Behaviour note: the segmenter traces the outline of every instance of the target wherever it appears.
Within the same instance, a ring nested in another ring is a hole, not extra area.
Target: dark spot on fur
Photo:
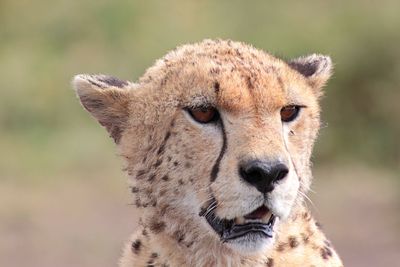
[[[311,217],[311,216],[308,212],[304,212],[303,215],[303,219],[306,221],[310,221]]]
[[[178,243],[180,243],[184,240],[185,236],[183,232],[179,230],[178,230],[176,231],[175,231],[173,235],[175,239],[176,239]]]
[[[274,265],[274,259],[272,258],[268,258],[267,265],[267,267],[273,267]]]
[[[135,206],[139,208],[141,207],[141,203],[139,198],[138,197],[135,201]]]
[[[161,189],[159,195],[160,196],[164,196],[167,191],[165,188],[163,189]]]
[[[328,258],[332,257],[332,250],[328,247],[324,246],[326,247],[324,247],[320,249],[321,257],[325,260],[330,259]]]
[[[142,245],[141,240],[138,239],[136,240],[133,242],[132,243],[132,247],[131,245],[132,251],[133,253],[138,254],[140,251]]]
[[[137,187],[132,187],[131,190],[132,193],[136,193],[139,192],[139,188]]]
[[[285,243],[281,243],[283,242],[279,243],[276,249],[279,253],[280,252],[284,251],[285,247]]]
[[[157,234],[165,230],[166,224],[162,221],[160,221],[155,218],[156,219],[151,220],[150,223],[149,228],[153,233]]]
[[[163,153],[165,149],[165,143],[161,144],[161,145],[158,150],[157,153],[159,155]]]
[[[184,185],[184,183],[182,179],[179,179],[178,181],[179,185]]]
[[[250,76],[247,76],[246,79],[246,83],[248,88],[250,89],[254,89],[254,85],[252,81]]]
[[[178,166],[180,164],[176,161],[173,162],[174,166]]]
[[[164,181],[168,181],[169,179],[168,175],[164,175],[161,179]]]
[[[153,181],[155,179],[156,175],[157,174],[151,174],[148,179],[148,181]]]
[[[146,229],[143,229],[142,231],[142,235],[146,237],[148,236],[148,233]]]
[[[172,132],[168,131],[165,136],[164,138],[164,142],[165,142],[170,138],[171,134],[171,133]]]
[[[282,90],[284,90],[285,86],[284,87],[284,83],[281,77],[277,74],[277,80],[279,85]]]
[[[319,229],[321,230],[322,229],[322,225],[318,222],[315,222],[315,226]]]
[[[215,82],[214,85],[214,89],[216,93],[219,93],[220,89],[220,83],[219,82]]]
[[[161,165],[162,161],[162,159],[158,159],[154,165],[155,168],[159,167]]]
[[[165,86],[166,82],[167,82],[167,78],[166,77],[162,79],[160,84],[161,86],[161,87]]]
[[[152,258],[154,259],[158,257],[158,254],[156,253],[152,253],[151,255],[151,259]]]
[[[308,243],[310,238],[309,235],[308,235],[304,233],[301,234],[301,235],[304,243],[307,244]]]
[[[192,241],[188,242],[186,245],[187,248],[190,248],[194,243],[193,239]]]
[[[163,204],[160,208],[160,215],[163,216],[164,216],[166,212],[169,207],[169,205],[165,204]]]
[[[185,168],[191,168],[192,166],[190,162],[186,162],[185,164]]]
[[[291,248],[296,248],[299,244],[299,243],[296,238],[297,237],[291,236],[288,241]]]
[[[169,157],[168,155],[167,160],[169,163],[172,159],[172,157],[170,156]]]
[[[118,88],[122,88],[127,85],[128,85],[128,82],[124,81],[114,77],[110,76],[106,76],[104,77],[98,79],[98,80],[111,86],[118,87]]]
[[[330,241],[328,240],[324,240],[324,244],[328,247],[332,247],[332,245]]]
[[[165,136],[164,139],[157,152],[158,155],[162,154],[164,152],[166,143],[170,137],[171,135],[170,131],[168,131]]]
[[[211,67],[210,72],[211,75],[218,74],[220,73],[220,69],[218,68],[212,68]]]
[[[147,263],[147,267],[154,267],[155,265],[155,260],[158,256],[158,254],[156,253],[152,253],[150,256],[150,258]]]
[[[210,177],[211,177],[211,182],[215,181],[219,171],[219,166],[224,154],[227,147],[227,139],[224,126],[222,119],[220,122],[222,134],[222,138],[223,138],[222,142],[223,142],[220,153],[212,169]]]
[[[146,171],[144,170],[139,170],[136,175],[137,180],[138,179],[141,179],[143,175],[144,176],[146,173]]]

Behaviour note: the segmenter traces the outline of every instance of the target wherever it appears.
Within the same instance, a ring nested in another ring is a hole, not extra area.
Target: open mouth
[[[226,219],[222,219],[215,215],[213,207],[210,210],[210,207],[201,211],[199,215],[205,217],[208,223],[221,238],[222,242],[227,242],[241,237],[253,235],[262,237],[267,238],[273,238],[273,233],[274,225],[276,220],[276,216],[270,212],[270,211],[264,204],[258,208],[250,213],[230,220]]]

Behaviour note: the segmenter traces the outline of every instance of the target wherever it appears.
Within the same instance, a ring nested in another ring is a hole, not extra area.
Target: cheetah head
[[[315,54],[285,62],[253,47],[238,42],[206,40],[200,43],[180,47],[160,59],[136,83],[120,80],[106,75],[77,75],[73,83],[82,104],[107,130],[117,145],[120,154],[125,160],[135,198],[135,204],[143,210],[143,223],[155,234],[164,234],[185,247],[200,244],[205,240],[242,253],[251,253],[266,249],[273,244],[280,224],[284,223],[300,203],[309,186],[311,178],[310,155],[319,127],[319,109],[318,100],[321,88],[331,76],[332,63],[329,57]]]

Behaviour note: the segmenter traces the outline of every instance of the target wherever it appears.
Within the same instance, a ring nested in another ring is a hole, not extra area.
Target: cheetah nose
[[[242,178],[251,185],[257,188],[257,190],[263,193],[271,192],[274,188],[276,182],[284,178],[289,172],[288,167],[284,164],[280,162],[269,162],[257,160],[252,160],[241,164],[239,167],[239,172]]]

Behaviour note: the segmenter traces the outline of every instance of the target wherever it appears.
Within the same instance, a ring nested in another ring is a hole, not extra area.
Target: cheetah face
[[[260,250],[273,243],[275,229],[279,225],[279,220],[286,219],[298,196],[300,187],[300,181],[295,165],[299,163],[292,157],[290,149],[289,131],[303,120],[307,120],[309,115],[305,109],[311,104],[306,101],[298,99],[275,103],[259,103],[250,95],[246,96],[242,95],[242,103],[238,103],[236,110],[230,110],[216,99],[212,102],[196,99],[183,109],[183,118],[182,123],[189,129],[191,135],[181,139],[194,142],[202,149],[194,154],[205,154],[199,158],[207,158],[212,149],[214,156],[210,162],[205,165],[208,177],[200,187],[202,191],[198,195],[201,204],[199,215],[204,218],[210,228],[218,235],[222,242],[228,246],[241,251],[252,252]],[[219,93],[223,95],[221,84],[214,84],[214,90],[219,87]],[[229,105],[239,100],[230,99],[225,103]],[[267,94],[257,99],[268,99]],[[192,149],[193,145],[188,144],[184,146]],[[271,86],[266,86],[261,90],[265,90]],[[270,105],[275,108],[263,108]],[[226,92],[228,98],[231,92]],[[206,196],[202,190],[206,190]]]
[[[132,180],[137,206],[145,209],[145,221],[156,234],[163,231],[173,238],[184,229],[185,235],[178,235],[177,241],[186,245],[203,240],[209,240],[243,253],[252,253],[266,249],[273,244],[279,225],[290,216],[292,208],[301,201],[309,186],[311,174],[309,161],[313,144],[319,127],[319,113],[318,98],[321,88],[330,77],[331,63],[329,57],[314,55],[286,62],[241,43],[207,40],[202,43],[180,47],[161,59],[136,83],[127,82],[106,76],[81,75],[75,78],[74,84],[83,105],[108,131],[118,145],[120,153],[126,160],[126,169]]]

